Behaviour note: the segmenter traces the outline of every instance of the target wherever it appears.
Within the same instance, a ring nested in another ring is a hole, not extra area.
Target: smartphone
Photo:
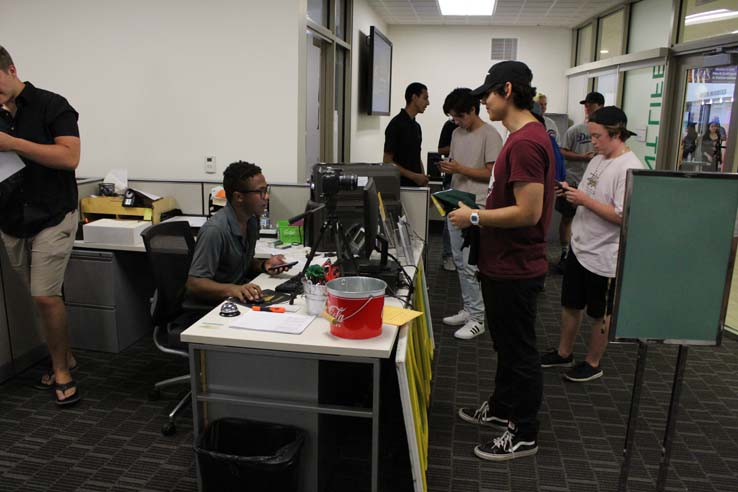
[[[292,261],[294,262],[284,263],[267,268],[267,271],[273,271],[278,270],[284,268],[288,268],[288,269],[298,264],[298,261]]]

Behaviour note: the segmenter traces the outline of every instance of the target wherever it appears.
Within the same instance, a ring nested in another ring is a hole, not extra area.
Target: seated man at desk
[[[261,288],[249,281],[261,273],[276,275],[289,268],[278,266],[286,262],[281,254],[265,260],[254,259],[255,248],[259,235],[259,217],[266,209],[270,189],[259,167],[251,163],[239,161],[229,165],[224,173],[223,185],[227,201],[226,206],[213,215],[200,229],[186,287],[189,298],[210,303],[220,302],[228,297],[235,297],[243,302],[261,299]]]

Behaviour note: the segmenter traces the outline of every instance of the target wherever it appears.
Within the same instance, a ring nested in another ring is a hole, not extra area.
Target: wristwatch
[[[475,226],[479,226],[480,217],[478,212],[472,212],[470,216],[470,220],[471,224]]]

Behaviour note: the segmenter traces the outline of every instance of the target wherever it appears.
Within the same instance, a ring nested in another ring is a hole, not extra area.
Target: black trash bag
[[[305,439],[305,432],[295,427],[284,425],[233,418],[222,418],[214,421],[198,439],[195,449],[203,485],[203,492],[299,492],[299,454]]]

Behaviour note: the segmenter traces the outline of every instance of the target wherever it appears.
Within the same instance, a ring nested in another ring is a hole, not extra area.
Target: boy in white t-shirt
[[[567,257],[561,297],[562,307],[560,346],[541,357],[541,367],[569,367],[564,377],[570,381],[583,382],[600,378],[603,372],[599,364],[606,348],[612,307],[627,170],[643,168],[643,164],[624,142],[635,133],[626,130],[627,118],[624,112],[615,106],[601,108],[590,115],[588,126],[594,148],[597,154],[588,164],[578,188],[573,188],[563,181],[557,193],[577,208],[572,225],[571,249]],[[575,365],[572,351],[575,339],[581,325],[585,307],[587,314],[593,321],[588,352],[584,360]]]

